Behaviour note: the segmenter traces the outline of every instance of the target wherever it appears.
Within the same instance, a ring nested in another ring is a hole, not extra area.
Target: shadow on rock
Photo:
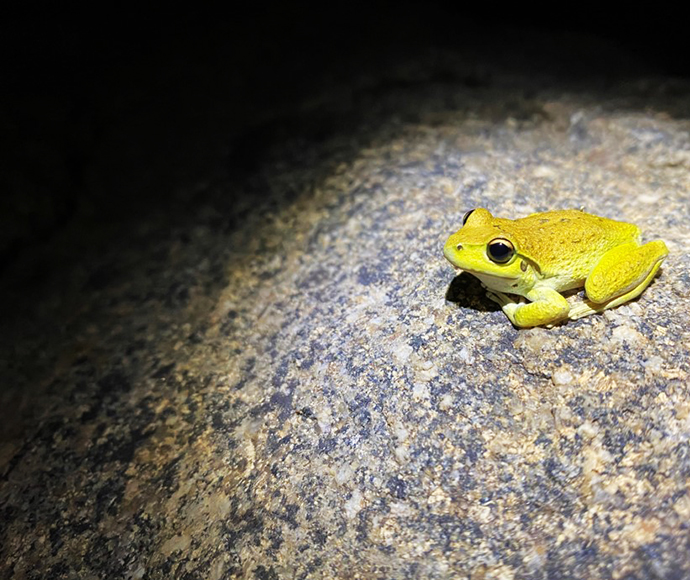
[[[486,291],[482,286],[479,280],[474,276],[465,272],[462,272],[453,279],[447,289],[445,297],[447,301],[455,303],[459,306],[471,308],[483,312],[491,312],[500,310],[500,306],[486,296]]]

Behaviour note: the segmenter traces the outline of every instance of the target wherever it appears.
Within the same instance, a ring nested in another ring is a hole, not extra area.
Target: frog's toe
[[[487,297],[498,304],[502,307],[511,304],[515,304],[515,301],[510,298],[505,294],[498,291],[488,290],[486,294]]]
[[[568,314],[568,318],[572,320],[576,320],[595,313],[600,311],[591,307],[587,302],[582,302],[572,306]]]

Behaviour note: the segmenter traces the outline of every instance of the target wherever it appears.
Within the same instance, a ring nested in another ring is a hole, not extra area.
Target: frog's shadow
[[[486,296],[486,289],[483,288],[478,278],[465,272],[461,272],[459,275],[455,276],[448,286],[445,297],[447,301],[457,304],[460,307],[467,307],[482,312],[493,312],[501,310],[500,306]]]

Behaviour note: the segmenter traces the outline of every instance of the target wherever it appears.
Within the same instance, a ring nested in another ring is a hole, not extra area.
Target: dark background
[[[386,67],[430,49],[461,51],[469,59],[498,61],[504,66],[572,82],[618,82],[621,78],[667,76],[684,77],[690,73],[683,19],[675,12],[630,6],[611,13],[597,8],[554,6],[551,11],[529,13],[492,6],[472,9],[459,5],[396,3],[353,7],[332,3],[271,3],[233,9],[225,14],[172,12],[168,9],[144,13],[139,8],[87,11],[34,5],[3,19],[3,85],[0,103],[0,288],[14,296],[3,300],[6,305],[50,282],[56,271],[66,271],[74,260],[125,233],[132,223],[154,215],[173,220],[204,200],[204,182],[217,173],[250,173],[272,143],[287,132],[304,130],[299,115],[315,96],[346,91],[349,83],[365,73],[375,78]]]

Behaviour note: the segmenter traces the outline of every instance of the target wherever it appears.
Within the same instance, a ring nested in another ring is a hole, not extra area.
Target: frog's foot
[[[489,299],[498,304],[509,319],[515,324],[514,317],[515,310],[522,304],[524,304],[524,298],[520,297],[512,297],[499,291],[491,290],[487,289],[486,295]]]
[[[526,296],[530,303],[520,296],[517,301],[505,294],[495,291],[486,292],[488,297],[499,304],[506,315],[514,325],[518,327],[551,326],[567,318],[569,310],[569,303],[561,294],[550,288],[534,288]]]
[[[592,314],[598,313],[609,306],[602,308],[602,305],[598,305],[585,298],[583,301],[576,304],[571,307],[568,316],[569,319],[576,320]]]
[[[517,297],[513,298],[507,294],[497,291],[488,289],[486,295],[487,297],[501,306],[501,308],[512,305],[516,306],[525,302],[525,300],[521,297]]]

